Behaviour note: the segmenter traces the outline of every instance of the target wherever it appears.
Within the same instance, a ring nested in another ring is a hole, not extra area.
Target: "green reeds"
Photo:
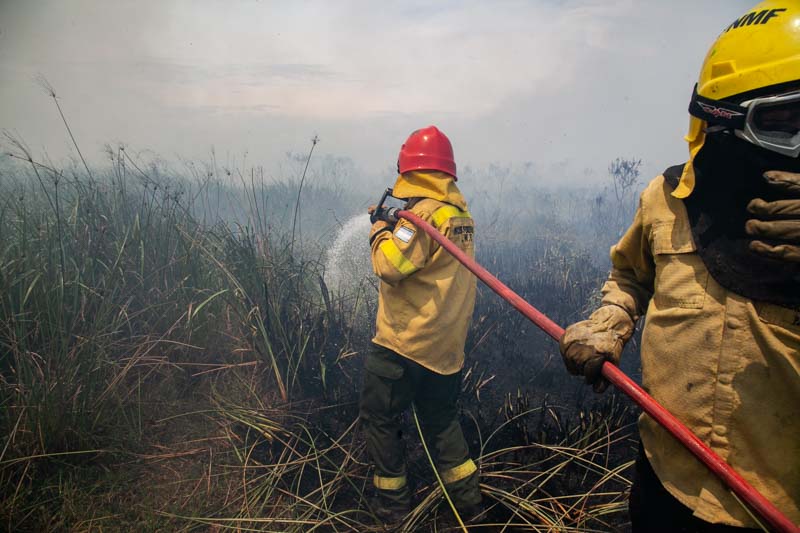
[[[0,442],[0,517],[20,518],[23,494],[35,498],[35,488],[45,477],[88,461],[112,462],[148,444],[146,406],[175,396],[171,389],[195,386],[198,364],[216,373],[253,364],[268,385],[265,401],[285,402],[308,383],[320,383],[328,325],[336,324],[320,296],[316,262],[294,259],[284,252],[287,244],[250,228],[267,228],[264,220],[250,227],[207,214],[205,225],[192,214],[200,210],[189,195],[195,184],[179,178],[149,173],[122,149],[109,175],[83,179],[77,172],[63,172],[36,162],[23,142],[14,141],[10,148],[29,167],[15,166],[0,183],[0,236],[0,422],[5,437]],[[123,160],[136,169],[132,175],[123,169]]]

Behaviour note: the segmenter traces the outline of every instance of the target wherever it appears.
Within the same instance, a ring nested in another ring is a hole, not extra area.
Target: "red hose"
[[[782,533],[800,533],[800,527],[794,524],[779,510],[698,438],[674,416],[618,368],[609,362],[603,364],[602,373],[605,378],[628,396],[670,433],[727,485],[732,491],[770,524],[775,531]],[[536,309],[485,269],[432,226],[409,211],[399,211],[396,216],[407,220],[425,232],[494,291],[550,336],[557,341],[563,336],[564,330],[545,315]]]

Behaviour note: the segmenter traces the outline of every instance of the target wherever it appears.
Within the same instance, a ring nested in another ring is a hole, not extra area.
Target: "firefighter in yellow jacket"
[[[366,436],[368,453],[375,466],[373,481],[376,494],[374,509],[385,522],[397,522],[410,510],[411,494],[408,482],[400,417],[413,404],[420,419],[425,439],[434,456],[438,472],[450,497],[461,513],[468,516],[478,514],[482,510],[477,467],[472,460],[458,420],[457,399],[460,391],[465,341],[474,306],[476,278],[426,234],[405,220],[400,220],[395,226],[380,220],[373,225],[370,236],[373,269],[380,279],[378,312],[373,346],[365,360],[365,373],[360,405],[360,415]],[[398,177],[392,194],[407,201],[405,208],[427,221],[470,256],[474,256],[474,226],[463,197],[456,185],[456,167],[450,142],[435,126],[413,132],[401,149],[398,160]]]
[[[606,388],[599,370],[606,359],[616,364],[638,318],[646,315],[641,348],[643,387],[795,523],[800,523],[800,158],[800,1],[770,1],[761,3],[726,28],[709,51],[690,102],[689,162],[668,169],[645,188],[631,228],[611,250],[612,270],[603,288],[603,305],[585,321],[569,326],[560,345],[568,370],[582,375],[599,390]],[[643,414],[639,421],[641,444],[630,500],[633,531],[740,531],[758,526],[752,514],[708,470],[651,418]]]

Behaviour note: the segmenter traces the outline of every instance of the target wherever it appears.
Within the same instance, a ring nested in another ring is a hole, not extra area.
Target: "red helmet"
[[[451,175],[456,179],[456,165],[454,158],[452,146],[447,136],[434,126],[430,126],[415,131],[411,134],[401,148],[398,159],[398,172],[402,174],[407,171],[424,169],[441,171]]]

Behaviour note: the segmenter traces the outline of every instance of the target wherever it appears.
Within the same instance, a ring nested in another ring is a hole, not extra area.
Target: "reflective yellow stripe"
[[[432,216],[433,225],[438,228],[451,218],[457,217],[460,218],[471,218],[469,211],[463,211],[452,205],[446,205],[441,207],[434,212]]]
[[[451,484],[467,477],[477,471],[477,468],[474,462],[470,459],[460,465],[447,470],[441,473],[442,480],[446,484]]]
[[[374,475],[373,480],[374,485],[377,489],[382,490],[398,490],[406,486],[407,481],[406,476],[394,477],[385,477]]]
[[[418,268],[409,260],[405,257],[392,239],[387,239],[380,244],[379,247],[392,265],[403,275],[408,275],[418,270]]]

